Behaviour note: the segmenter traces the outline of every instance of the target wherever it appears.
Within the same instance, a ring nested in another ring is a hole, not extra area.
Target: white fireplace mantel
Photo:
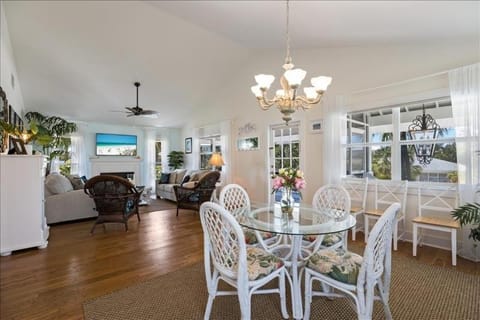
[[[137,186],[141,184],[141,158],[124,157],[93,157],[90,158],[91,168],[90,172],[92,177],[106,172],[134,172],[134,182]]]

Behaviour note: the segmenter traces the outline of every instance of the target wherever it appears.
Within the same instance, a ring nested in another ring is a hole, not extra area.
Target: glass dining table
[[[303,317],[300,271],[304,266],[309,257],[318,250],[324,236],[330,234],[345,231],[354,227],[356,223],[356,219],[348,213],[343,219],[334,218],[338,216],[331,210],[316,209],[311,206],[302,204],[296,204],[291,213],[283,213],[278,203],[266,204],[261,204],[253,203],[250,210],[243,210],[242,214],[238,216],[239,224],[244,227],[254,230],[258,239],[262,239],[262,231],[271,234],[276,234],[274,240],[259,241],[264,249],[280,257],[284,262],[290,272],[289,278],[292,290],[292,306],[294,319],[302,319]],[[304,240],[305,236],[315,238],[315,244],[306,245]]]

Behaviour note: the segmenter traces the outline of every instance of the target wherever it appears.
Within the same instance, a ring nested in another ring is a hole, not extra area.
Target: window
[[[160,179],[162,171],[162,160],[161,153],[162,149],[161,145],[161,141],[156,141],[155,144],[155,171],[156,179]]]
[[[200,169],[204,170],[205,169],[211,169],[211,165],[208,164],[209,159],[210,159],[213,152],[216,152],[221,154],[221,141],[220,136],[214,136],[212,137],[200,138]]]
[[[457,182],[457,166],[455,138],[455,131],[450,98],[439,98],[434,100],[423,101],[359,112],[354,112],[347,114],[347,134],[345,147],[346,157],[346,167],[345,174],[361,177],[371,175],[378,179],[390,179],[416,181],[441,182]],[[422,114],[422,108],[435,119],[441,128],[439,135],[436,140],[412,140],[408,133],[408,127],[417,116]],[[415,146],[429,143],[435,148],[431,163],[423,165],[419,163],[415,154]]]

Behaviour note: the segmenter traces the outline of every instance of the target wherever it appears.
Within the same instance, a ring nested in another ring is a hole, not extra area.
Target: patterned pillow
[[[248,277],[250,281],[257,280],[266,276],[277,270],[283,266],[282,260],[276,256],[271,254],[260,248],[252,247],[247,247],[247,265]]]
[[[334,234],[329,234],[325,235],[322,241],[321,245],[327,247],[334,245],[341,241],[342,239],[341,233],[332,233]],[[304,235],[303,238],[304,241],[313,242],[317,239],[317,236],[313,235]]]
[[[252,230],[247,228],[243,228],[244,235],[245,237],[245,241],[247,245],[254,245],[258,243],[258,241],[255,232]],[[276,235],[275,234],[268,232],[260,232],[260,236],[261,235],[263,240],[269,239]]]
[[[338,281],[348,284],[356,284],[358,275],[363,259],[363,257],[357,254],[339,248],[335,250],[329,249],[321,250],[311,256],[307,263],[308,267],[320,273],[328,276]]]
[[[71,183],[73,187],[74,190],[79,190],[84,188],[84,183],[82,179],[77,175],[66,175],[66,176]]]

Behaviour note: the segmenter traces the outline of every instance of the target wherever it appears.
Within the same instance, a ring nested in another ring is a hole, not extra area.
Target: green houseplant
[[[473,241],[480,241],[480,203],[474,202],[476,203],[468,203],[459,207],[452,212],[452,215],[454,219],[460,222],[461,226],[472,224],[472,227],[470,230],[469,238],[473,239]]]
[[[77,127],[75,123],[69,122],[62,118],[57,116],[44,116],[43,114],[36,112],[29,112],[25,114],[28,129],[21,131],[13,125],[1,120],[0,121],[0,127],[2,131],[14,137],[22,139],[26,143],[32,143],[34,150],[42,151],[43,154],[48,156],[47,174],[48,173],[53,159],[58,158],[64,161],[69,160],[69,154],[70,138],[66,136],[76,131]]]
[[[182,167],[184,162],[184,152],[180,151],[171,151],[168,155],[168,164],[171,169],[177,169]]]

